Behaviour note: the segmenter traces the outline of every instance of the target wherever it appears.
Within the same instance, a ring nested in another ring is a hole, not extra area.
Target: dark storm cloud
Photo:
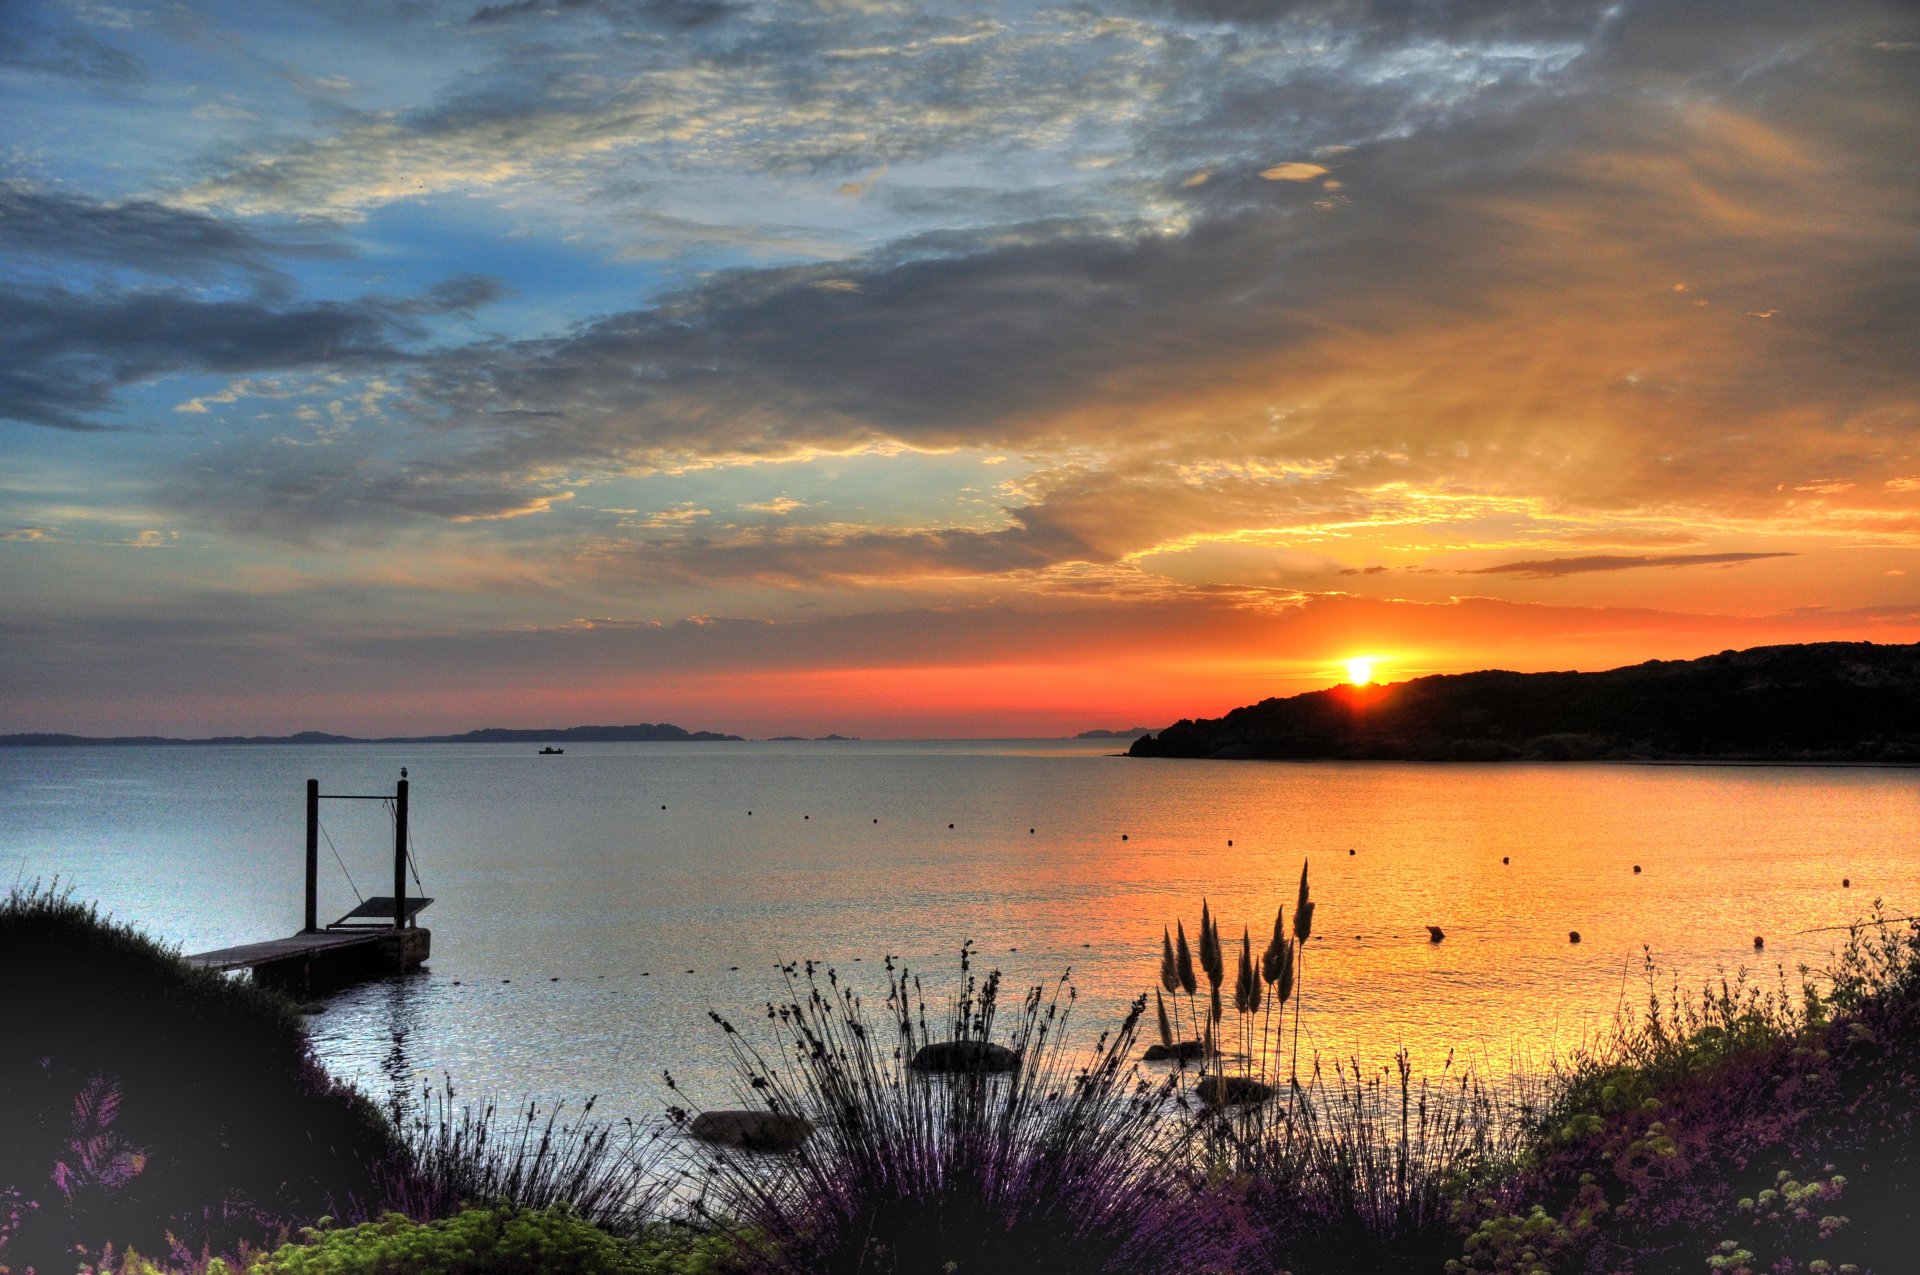
[[[1508,574],[1540,579],[1651,567],[1724,566],[1766,559],[1797,556],[1788,552],[1729,552],[1721,553],[1670,555],[1593,555],[1570,558],[1521,561],[1462,571],[1473,575]]]
[[[20,0],[7,0],[0,4],[0,67],[11,67],[111,85],[133,83],[144,79],[144,68],[138,58],[81,27],[73,24],[48,25],[43,14],[28,13],[28,6]]]
[[[251,277],[257,285],[278,280],[280,259],[338,258],[349,254],[338,241],[292,229],[271,232],[232,220],[143,200],[105,202],[16,180],[0,180],[0,251],[12,271],[34,263],[62,266],[74,262],[165,277],[203,279],[230,273]]]
[[[195,372],[224,374],[307,368],[344,368],[396,358],[392,316],[379,306],[325,303],[279,306],[259,301],[206,301],[173,291],[75,293],[55,288],[19,288],[0,294],[0,417],[59,429],[86,430],[106,427],[102,418],[120,387],[164,376]]]
[[[511,0],[511,2],[487,5],[473,12],[469,21],[478,25],[532,18],[536,19],[573,14],[589,14],[620,25],[632,24],[658,26],[684,30],[706,26],[742,10],[745,6],[714,0]]]
[[[1396,39],[1411,36],[1492,39],[1534,39],[1564,36],[1589,27],[1599,14],[1616,6],[1615,0],[1143,0],[1143,8],[1201,22],[1259,23],[1292,22],[1346,31],[1391,33]]]

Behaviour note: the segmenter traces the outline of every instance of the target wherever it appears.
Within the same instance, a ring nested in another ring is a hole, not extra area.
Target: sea
[[[597,1114],[655,1120],[670,1100],[729,1106],[736,1086],[712,1012],[735,1021],[766,1049],[766,1002],[784,995],[781,965],[809,961],[880,1000],[888,955],[917,974],[935,1006],[958,988],[961,945],[1014,989],[1071,979],[1074,1039],[1089,1043],[1157,983],[1162,931],[1180,921],[1196,936],[1203,899],[1235,948],[1244,929],[1257,956],[1306,865],[1316,909],[1298,994],[1303,1055],[1379,1068],[1405,1048],[1420,1071],[1473,1066],[1491,1079],[1540,1074],[1647,999],[1649,961],[1660,993],[1738,978],[1797,993],[1803,968],[1820,971],[1878,899],[1899,915],[1920,904],[1920,772],[1912,769],[1592,764],[1239,763],[1125,758],[1114,741],[1012,741],[570,744],[556,757],[525,744],[0,748],[0,885],[55,884],[185,953],[290,934],[302,921],[305,780],[330,793],[387,794],[408,768],[412,841],[433,956],[422,972],[360,986],[307,1006],[315,1048],[329,1070],[386,1102],[450,1083],[464,1098],[596,1105]],[[391,887],[393,830],[383,802],[323,802],[322,922]]]

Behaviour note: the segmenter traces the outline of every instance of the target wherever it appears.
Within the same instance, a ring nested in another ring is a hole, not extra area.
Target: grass
[[[460,1103],[450,1079],[438,1087],[424,1087],[413,1112],[391,1112],[405,1142],[405,1154],[390,1162],[379,1176],[378,1194],[384,1206],[413,1218],[445,1219],[474,1204],[502,1204],[526,1211],[566,1207],[572,1215],[610,1235],[631,1240],[652,1233],[662,1214],[669,1181],[661,1169],[672,1148],[662,1129],[642,1126],[629,1119],[606,1121],[593,1118],[594,1099],[587,1100],[571,1120],[563,1104],[544,1109],[532,1101],[504,1112],[496,1103]]]
[[[793,1156],[775,1162],[748,1152],[712,1151],[702,1170],[710,1194],[700,1205],[720,1225],[748,1228],[747,1268],[784,1275],[916,1275],[973,1271],[1023,1275],[1107,1275],[1121,1271],[1210,1270],[1220,1222],[1188,1207],[1192,1193],[1163,1117],[1174,1092],[1171,1081],[1152,1082],[1131,1062],[1145,1001],[1083,1054],[1064,1044],[1073,999],[1070,983],[1030,989],[1002,1029],[999,975],[975,976],[962,949],[962,988],[941,1013],[930,1014],[920,979],[888,957],[888,995],[871,1009],[828,968],[788,969],[785,1001],[767,1005],[766,1021],[774,1043],[765,1053],[723,1018],[715,1017],[734,1055],[744,1098],[767,1109],[805,1115],[817,1131]],[[948,1040],[1000,1043],[1020,1056],[1013,1072],[928,1075],[911,1066],[922,1046]]]

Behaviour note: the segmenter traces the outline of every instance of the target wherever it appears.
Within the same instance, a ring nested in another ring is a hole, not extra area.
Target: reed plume
[[[1207,902],[1204,898],[1201,922],[1200,957],[1203,970],[1216,994],[1224,978],[1224,964],[1217,924],[1212,920]]]
[[[1256,975],[1250,947],[1250,937],[1243,926],[1243,943],[1237,970],[1235,986],[1235,1003],[1237,1011],[1243,1015],[1258,1012],[1261,1002],[1261,981]]]
[[[1289,970],[1296,981],[1302,981],[1306,944],[1311,935],[1314,904],[1310,896],[1308,872],[1309,862],[1304,858],[1293,925],[1296,953]],[[1299,1035],[1304,995],[1302,991],[1301,1002],[1294,1006],[1294,1029],[1289,1081],[1289,1132],[1296,1098],[1299,1093],[1298,1066]]]
[[[1157,990],[1155,994],[1157,1017],[1157,1025],[1161,1043],[1171,1050],[1175,1045],[1175,1037],[1162,993]]]
[[[1173,994],[1179,986],[1178,968],[1171,940],[1167,931],[1163,925],[1163,944],[1160,973],[1161,986],[1167,994]]]
[[[1243,1074],[1248,1072],[1252,1065],[1252,1031],[1251,1016],[1259,1012],[1262,998],[1262,986],[1252,957],[1249,933],[1243,925],[1242,947],[1236,973],[1235,992],[1235,1007],[1240,1016],[1239,1028],[1242,1042]]]
[[[1178,980],[1181,987],[1189,997],[1193,996],[1198,988],[1193,959],[1183,922],[1176,922],[1177,941],[1176,958],[1176,967]]]
[[[1285,952],[1287,943],[1284,921],[1284,906],[1277,908],[1272,937],[1262,957],[1261,967],[1263,980],[1268,983],[1275,983],[1278,978],[1278,966]]]

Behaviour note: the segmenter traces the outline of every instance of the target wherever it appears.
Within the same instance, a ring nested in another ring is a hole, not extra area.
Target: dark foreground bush
[[[356,1091],[331,1080],[313,1059],[297,1010],[286,1000],[243,981],[188,969],[173,952],[61,892],[35,887],[0,900],[0,1237],[0,1267],[70,1270],[74,1245],[221,1251],[276,1235],[282,1221],[348,1211],[371,1194],[373,1168],[399,1154],[398,1141],[382,1114]]]

